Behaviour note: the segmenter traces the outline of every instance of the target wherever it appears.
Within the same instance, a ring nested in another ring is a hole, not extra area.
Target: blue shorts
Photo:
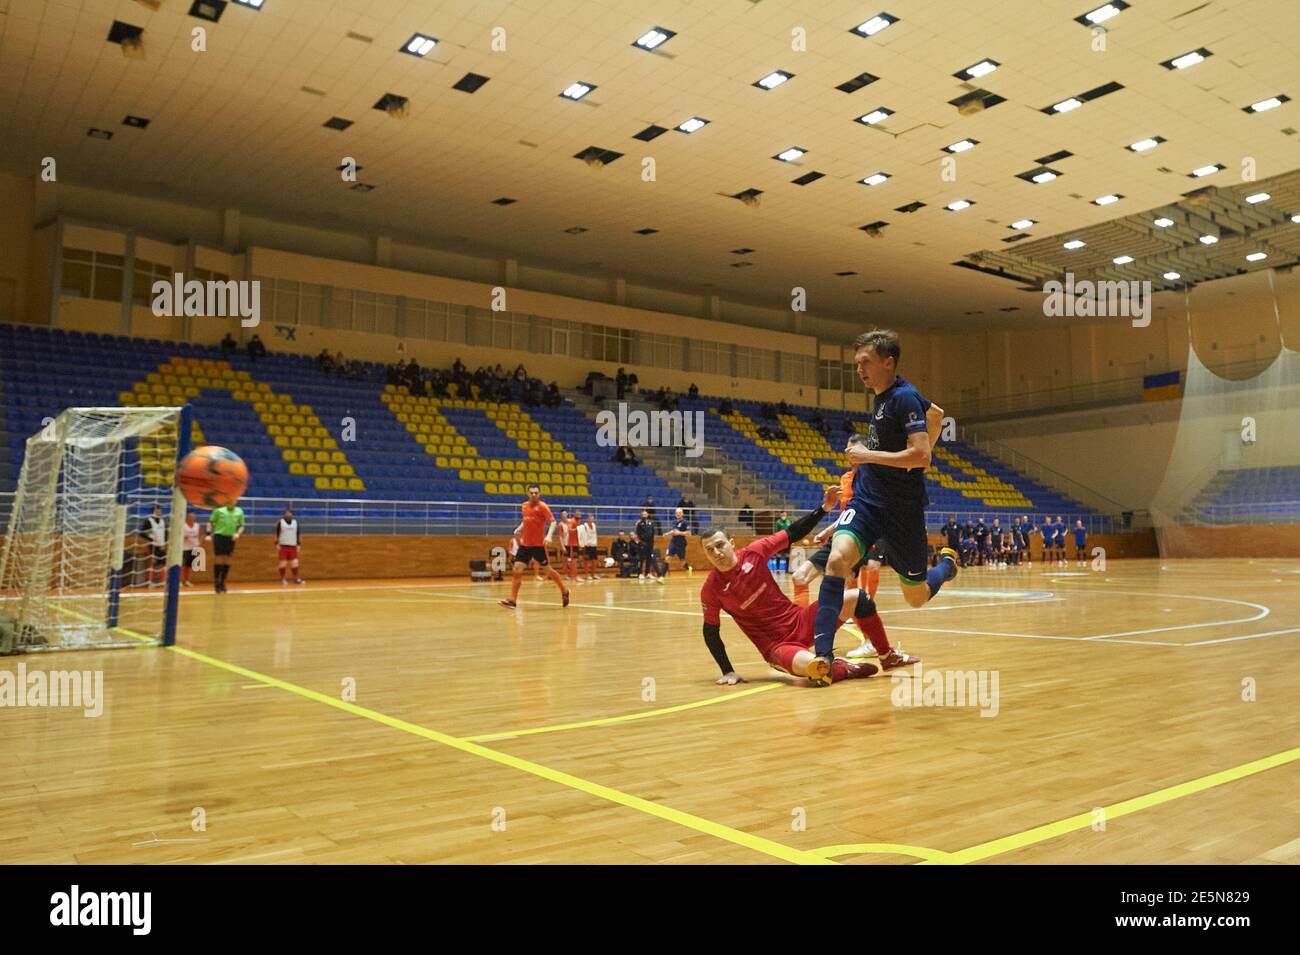
[[[860,557],[865,557],[873,543],[879,541],[888,555],[890,564],[905,582],[915,584],[924,582],[927,578],[928,564],[928,540],[923,507],[891,508],[868,504],[854,497],[842,512],[833,532],[832,538],[848,533],[856,539]]]
[[[668,557],[676,557],[684,560],[686,556],[686,538],[682,536],[676,535],[670,538],[667,554]]]

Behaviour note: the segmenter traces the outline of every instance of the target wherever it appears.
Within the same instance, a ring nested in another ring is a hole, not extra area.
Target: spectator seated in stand
[[[266,349],[259,336],[255,333],[249,341],[247,345],[247,352],[250,359],[256,360],[266,355]]]
[[[220,343],[220,348],[223,355],[229,355],[235,353],[238,348],[238,343],[228,331]]]
[[[557,383],[553,381],[546,386],[543,403],[547,407],[551,408],[558,407],[562,404],[562,400]]]
[[[641,463],[631,448],[626,446],[620,446],[611,460],[616,463],[626,466],[636,467]]]

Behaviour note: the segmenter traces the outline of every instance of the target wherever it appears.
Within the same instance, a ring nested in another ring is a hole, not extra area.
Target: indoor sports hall
[[[1300,73],[1300,18],[1290,0],[1044,0],[987,5],[921,0],[721,0],[717,2],[424,0],[0,0],[0,383],[0,862],[51,864],[1269,865],[1300,863]]]

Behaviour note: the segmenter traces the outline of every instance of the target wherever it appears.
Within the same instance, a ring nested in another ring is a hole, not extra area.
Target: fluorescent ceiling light
[[[1027,229],[1036,224],[1036,221],[1031,219],[1020,219],[1010,224],[1009,227],[1016,230],[1022,230]]]
[[[1263,260],[1267,258],[1267,254],[1263,252],[1255,252],[1247,255],[1246,260],[1251,262]]]
[[[965,209],[974,204],[972,200],[960,199],[947,204],[945,208],[949,211],[960,211]]]
[[[702,128],[709,122],[696,116],[682,123],[675,128],[685,133],[692,133]]]
[[[894,23],[898,22],[898,18],[882,12],[855,27],[850,31],[865,37],[872,36],[882,31]]]
[[[864,178],[861,182],[869,186],[873,186],[878,185],[886,181],[891,176],[882,172],[881,171]]]
[[[1265,201],[1271,198],[1270,194],[1265,192],[1261,192],[1246,197],[1245,202],[1253,204],[1260,202]]]
[[[1161,228],[1166,228],[1174,224],[1174,220],[1165,217],[1161,217],[1154,220],[1154,225]]]
[[[860,117],[858,121],[868,125],[874,125],[881,122],[889,116],[893,114],[893,111],[882,107],[874,110]]]
[[[562,91],[561,96],[576,101],[581,99],[595,88],[593,85],[580,82],[575,82]]]
[[[1067,250],[1076,250],[1085,246],[1086,244],[1084,241],[1075,239],[1063,243],[1063,247]]]
[[[1134,261],[1133,257],[1128,255],[1122,255],[1117,257],[1113,258],[1113,263],[1116,265],[1123,265],[1131,263]]]

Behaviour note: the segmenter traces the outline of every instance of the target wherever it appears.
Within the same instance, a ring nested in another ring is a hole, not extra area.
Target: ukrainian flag
[[[1154,375],[1144,376],[1143,389],[1143,401],[1154,401],[1176,399],[1181,397],[1180,382],[1180,372],[1176,370],[1170,372]]]

